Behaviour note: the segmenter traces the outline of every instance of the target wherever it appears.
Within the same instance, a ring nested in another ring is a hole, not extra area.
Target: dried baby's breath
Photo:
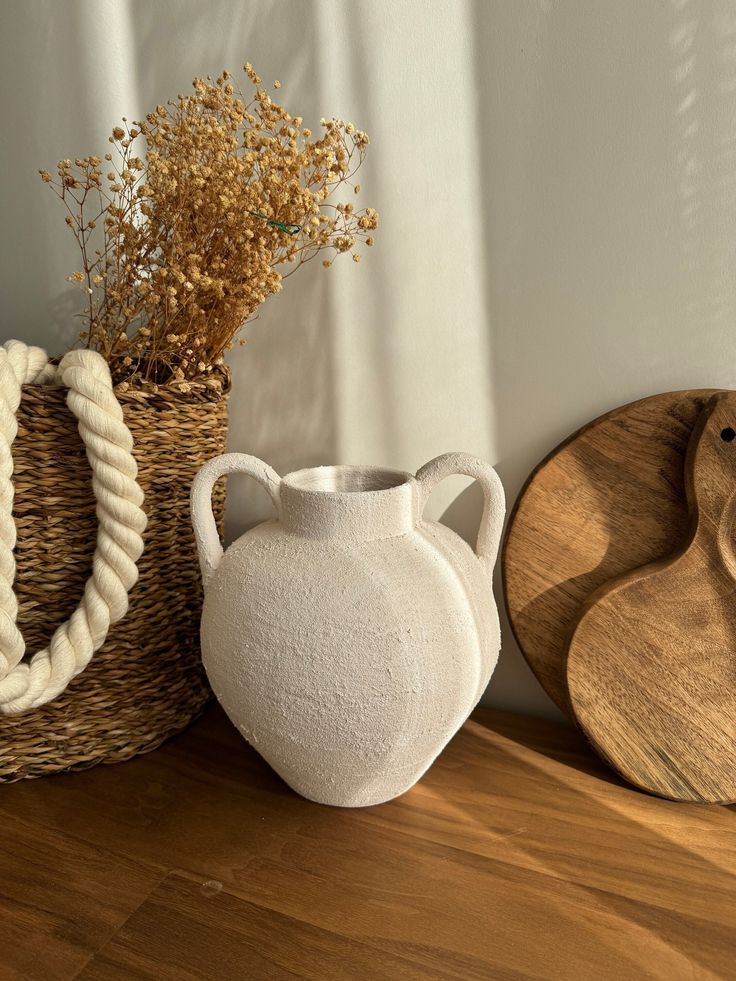
[[[112,153],[60,161],[55,175],[40,170],[41,180],[51,185],[68,210],[65,218],[80,246],[82,268],[67,278],[81,286],[87,298],[82,338],[109,361],[114,379],[188,385],[218,367],[241,327],[299,266],[327,249],[326,268],[340,252],[351,252],[356,263],[361,258],[353,248],[359,241],[371,246],[379,217],[373,208],[355,211],[352,204],[327,202],[337,189],[351,181],[365,156],[369,138],[349,122],[322,119],[319,138],[267,95],[255,70],[247,63],[243,70],[256,92],[248,103],[227,70],[218,78],[194,79],[193,92],[158,106],[143,119],[112,128]]]

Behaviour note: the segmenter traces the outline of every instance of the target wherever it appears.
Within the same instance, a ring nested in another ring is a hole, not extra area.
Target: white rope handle
[[[120,620],[128,610],[128,593],[138,578],[137,562],[143,550],[142,533],[146,527],[142,492],[136,480],[138,468],[132,455],[133,438],[123,419],[123,411],[115,395],[107,363],[98,353],[86,350],[70,351],[56,369],[42,349],[11,340],[0,346],[0,714],[16,715],[54,700],[86,666],[106,638],[110,625]],[[91,574],[79,605],[69,619],[56,630],[48,646],[24,662],[25,642],[16,624],[18,607],[14,592],[16,531],[12,511],[14,493],[12,445],[17,433],[17,414],[23,384],[62,384],[68,387],[67,403],[76,418],[92,471],[92,484],[97,504],[98,533]]]

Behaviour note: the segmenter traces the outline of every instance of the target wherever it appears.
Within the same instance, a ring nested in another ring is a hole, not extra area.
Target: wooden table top
[[[0,787],[0,978],[46,981],[136,981],[327,979],[371,981],[503,979],[679,979],[736,977],[736,809],[672,803],[626,788],[596,760],[578,733],[562,725],[488,710],[478,710],[420,783],[399,800],[365,810],[342,810],[314,804],[298,798],[241,739],[216,708],[183,734],[155,752],[125,764]]]

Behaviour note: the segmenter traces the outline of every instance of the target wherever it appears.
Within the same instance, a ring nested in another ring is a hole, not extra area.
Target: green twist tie
[[[269,219],[268,217],[256,211],[251,211],[250,214],[258,218],[266,221],[269,225],[278,229],[290,235],[294,235],[302,230],[302,226],[294,223],[284,223]]]

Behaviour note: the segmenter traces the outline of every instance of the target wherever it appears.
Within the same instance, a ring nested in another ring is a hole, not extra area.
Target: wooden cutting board
[[[590,594],[606,583],[645,564],[666,558],[682,544],[687,534],[688,520],[684,480],[684,461],[691,432],[706,403],[718,390],[709,389],[664,393],[617,408],[580,429],[552,452],[532,473],[518,499],[510,519],[503,548],[502,565],[505,599],[511,625],[522,652],[545,690],[562,710],[574,718],[568,694],[565,664],[567,646],[573,626]]]
[[[736,561],[734,529],[736,497],[736,391],[716,395],[700,415],[690,438],[685,467],[685,486],[689,510],[688,535],[673,554],[610,582],[588,599],[573,630],[567,654],[568,693],[577,719],[593,745],[627,780],[651,792],[670,799],[710,803],[736,802]]]

